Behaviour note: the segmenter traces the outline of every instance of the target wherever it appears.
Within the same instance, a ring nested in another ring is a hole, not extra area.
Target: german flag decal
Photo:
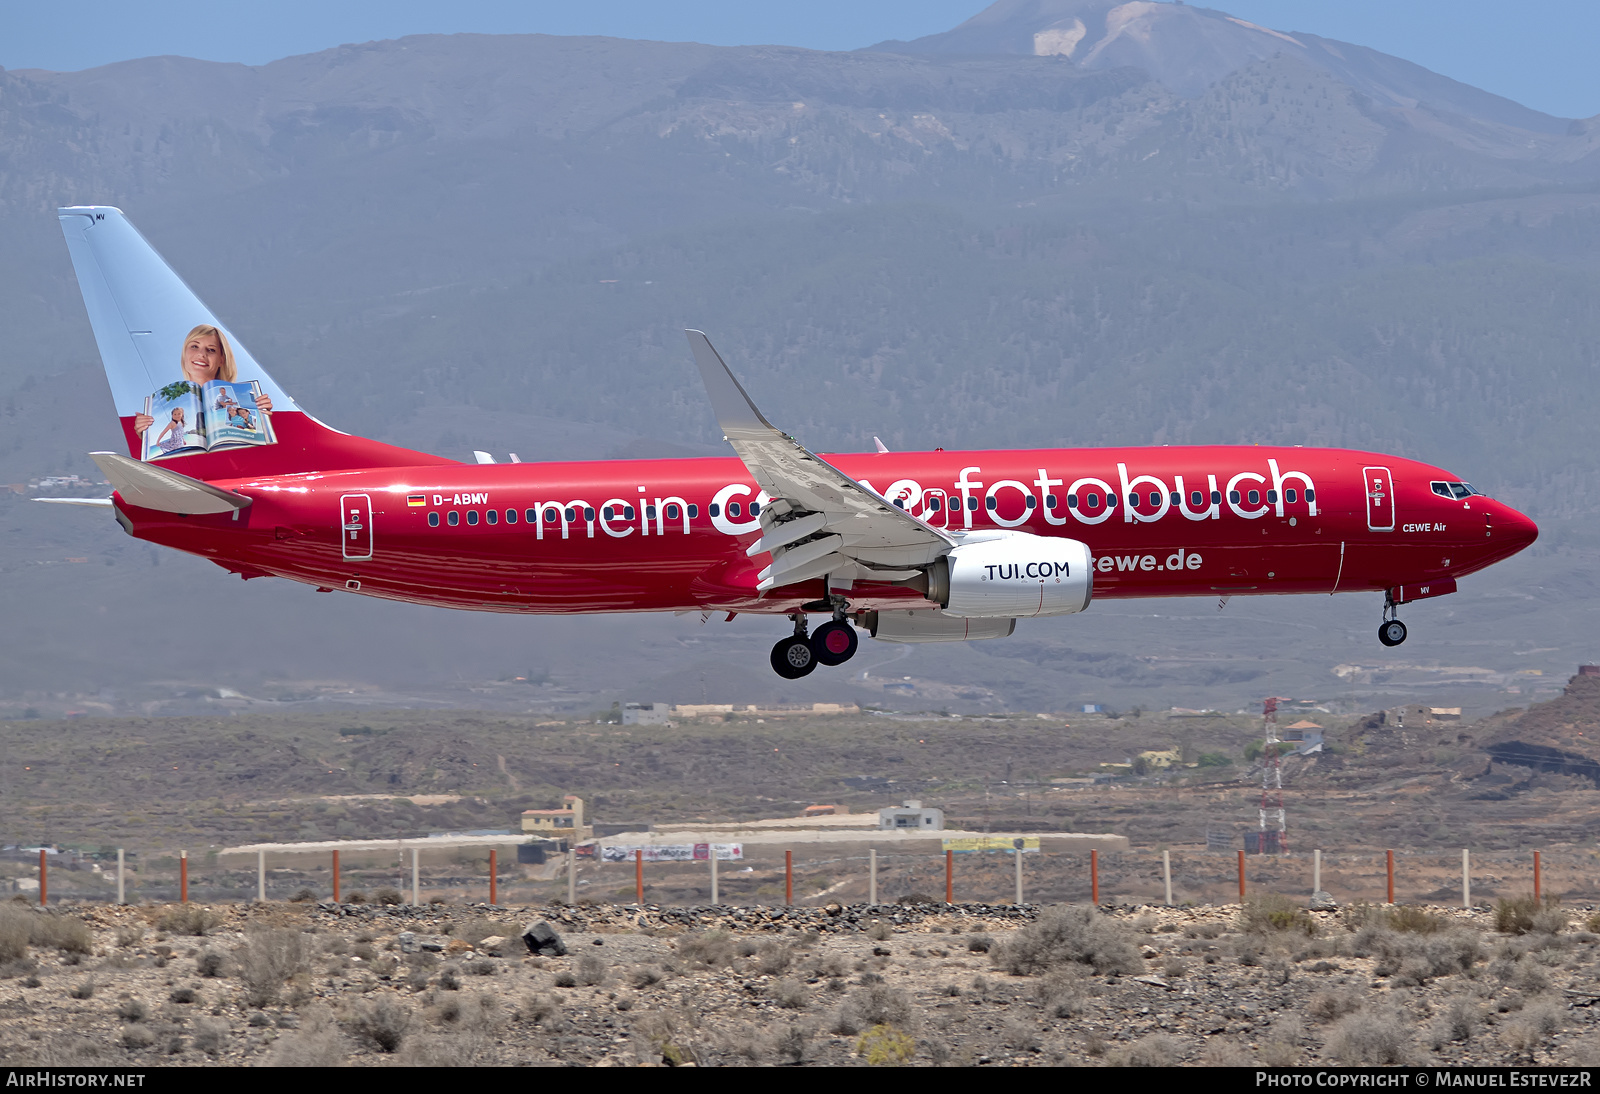
[[[426,495],[407,495],[407,501],[408,507],[424,507],[426,504]]]

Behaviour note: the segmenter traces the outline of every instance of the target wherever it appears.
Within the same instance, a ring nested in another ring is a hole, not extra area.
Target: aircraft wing
[[[947,553],[956,543],[949,535],[897,507],[815,455],[765,419],[702,332],[690,329],[686,333],[723,434],[760,486],[772,500],[760,514],[762,536],[747,552],[752,555],[770,551],[773,562],[760,574],[759,591],[829,575],[838,583],[853,580],[897,581],[916,577],[922,567]]]

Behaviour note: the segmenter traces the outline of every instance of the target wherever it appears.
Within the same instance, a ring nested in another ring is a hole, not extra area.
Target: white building
[[[669,703],[626,703],[622,710],[622,725],[667,725],[669,720]]]
[[[879,811],[879,829],[900,830],[912,829],[924,831],[942,831],[944,827],[944,816],[942,810],[930,807],[924,808],[921,802],[916,800],[908,800],[898,807],[887,807]]]

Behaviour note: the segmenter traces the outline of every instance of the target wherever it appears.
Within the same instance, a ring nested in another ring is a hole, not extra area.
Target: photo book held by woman
[[[276,443],[268,412],[257,407],[258,382],[228,381],[218,379],[200,385],[185,379],[163,386],[145,399],[145,414],[155,420],[143,433],[143,459],[147,461],[217,449]]]

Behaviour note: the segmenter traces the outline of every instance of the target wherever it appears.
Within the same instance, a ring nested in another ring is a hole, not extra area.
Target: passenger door
[[[1391,471],[1385,467],[1364,467],[1363,473],[1368,529],[1374,531],[1390,532],[1396,528]]]
[[[341,536],[344,558],[348,560],[359,560],[370,559],[373,554],[372,522],[370,496],[366,494],[350,494],[341,496]]]

